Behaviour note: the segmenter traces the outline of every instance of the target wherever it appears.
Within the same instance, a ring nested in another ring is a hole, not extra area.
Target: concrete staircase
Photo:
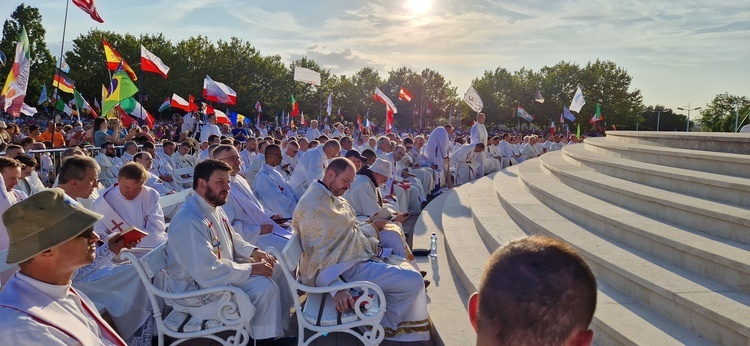
[[[617,131],[608,133],[608,137],[587,139],[585,144],[572,145],[449,191],[430,204],[415,225],[414,247],[428,247],[430,232],[437,232],[443,251],[432,262],[433,276],[444,280],[428,290],[431,300],[428,307],[440,345],[471,345],[476,338],[469,324],[465,305],[469,294],[477,290],[484,266],[491,253],[507,241],[526,235],[541,234],[561,239],[572,245],[589,263],[599,282],[598,304],[592,325],[596,344],[652,344],[656,345],[701,344],[748,345],[750,341],[750,168],[750,136],[730,134],[657,133]]]

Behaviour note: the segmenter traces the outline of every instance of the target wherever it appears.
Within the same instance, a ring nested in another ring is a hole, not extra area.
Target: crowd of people
[[[245,290],[256,309],[249,333],[262,344],[287,336],[292,294],[267,248],[283,249],[293,232],[300,237],[303,250],[298,279],[311,286],[329,286],[360,279],[376,283],[385,293],[387,310],[382,321],[387,341],[422,341],[430,339],[426,302],[427,273],[419,268],[407,242],[402,223],[411,215],[417,215],[429,200],[455,184],[459,185],[579,141],[575,136],[506,133],[488,134],[481,112],[471,129],[460,134],[449,124],[426,132],[409,131],[376,135],[369,129],[337,123],[329,127],[312,120],[308,128],[284,128],[264,123],[255,126],[218,124],[215,114],[174,115],[172,122],[154,127],[123,127],[119,119],[95,118],[90,124],[48,122],[42,130],[38,124],[10,124],[0,121],[0,137],[5,155],[0,157],[1,189],[0,212],[4,212],[0,233],[0,250],[8,249],[8,263],[18,263],[20,271],[1,278],[11,288],[0,293],[0,320],[24,316],[0,333],[10,341],[40,330],[39,343],[150,345],[155,329],[148,298],[132,265],[120,260],[119,253],[126,248],[140,256],[163,243],[167,250],[167,266],[163,286],[168,292],[187,292],[209,287],[231,285]],[[355,307],[349,290],[340,290],[332,297],[339,312]],[[29,312],[32,301],[63,300],[61,310]],[[148,234],[140,241],[126,243],[121,233],[134,227]],[[185,196],[181,203],[162,209],[159,199],[180,192]],[[59,317],[72,316],[78,323],[68,329],[58,326]],[[97,310],[106,311],[114,326],[103,325]],[[209,297],[198,302],[182,302],[210,308],[214,302]],[[17,298],[25,303],[8,304],[11,295],[29,289]],[[86,255],[58,249],[76,246],[82,248]],[[54,269],[49,273],[39,273],[41,264]],[[40,224],[26,225],[33,218],[45,219]],[[19,223],[16,215],[26,215],[27,223]],[[57,218],[48,218],[49,213],[65,214]],[[63,149],[58,154],[44,149]]]

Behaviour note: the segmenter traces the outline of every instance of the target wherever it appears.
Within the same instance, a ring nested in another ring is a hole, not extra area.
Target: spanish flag
[[[122,62],[122,67],[127,73],[133,81],[137,81],[137,77],[133,69],[129,65],[113,47],[103,38],[102,39],[107,65],[108,70],[115,71]]]

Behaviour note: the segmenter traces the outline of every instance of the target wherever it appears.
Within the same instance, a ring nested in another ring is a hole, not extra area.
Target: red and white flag
[[[262,107],[260,102],[258,101],[256,101],[255,108],[258,113],[262,113]]]
[[[394,113],[397,113],[397,109],[393,103],[380,89],[376,87],[374,95],[374,100],[378,101],[382,103],[387,106],[386,113],[386,133],[391,133],[393,118]]]
[[[143,71],[156,73],[162,75],[165,80],[170,69],[167,65],[163,63],[161,59],[149,51],[141,44],[141,68]]]
[[[220,103],[230,105],[236,105],[236,92],[225,84],[218,82],[214,81],[207,75],[205,76],[203,87],[203,95],[206,99],[206,100]]]
[[[216,117],[216,122],[219,124],[227,124],[232,125],[231,121],[228,116],[224,112],[217,109],[214,109],[213,111]]]
[[[403,87],[401,87],[399,93],[399,98],[404,101],[407,102],[411,101],[413,97],[411,93]]]
[[[302,111],[301,114],[301,125],[307,125],[307,123],[304,117],[304,113]]]
[[[97,11],[93,0],[72,0],[73,4],[81,9],[88,14],[89,14],[92,19],[100,23],[104,23],[103,19],[99,15]]]
[[[172,97],[170,103],[171,107],[181,109],[185,111],[185,112],[189,112],[190,110],[189,104],[186,100],[175,93]]]

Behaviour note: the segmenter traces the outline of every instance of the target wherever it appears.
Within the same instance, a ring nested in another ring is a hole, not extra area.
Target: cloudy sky
[[[95,22],[79,9],[70,5],[65,46],[70,48],[70,40],[92,28],[137,35],[162,33],[174,42],[193,36],[203,35],[214,41],[236,36],[252,43],[265,55],[278,54],[287,62],[305,55],[334,73],[350,75],[365,66],[377,68],[385,79],[389,70],[405,65],[417,71],[429,67],[443,74],[462,95],[474,78],[498,67],[514,71],[524,67],[535,70],[567,60],[581,65],[597,59],[613,61],[633,77],[631,88],[641,89],[646,106],[657,104],[672,108],[706,106],[719,92],[750,97],[750,3],[746,0],[656,0],[537,0],[515,1],[474,0],[292,1],[201,0],[95,0],[104,24]],[[47,31],[46,39],[54,55],[59,53],[66,0],[30,0],[27,4],[40,8]],[[19,0],[2,0],[0,14],[7,19]]]

